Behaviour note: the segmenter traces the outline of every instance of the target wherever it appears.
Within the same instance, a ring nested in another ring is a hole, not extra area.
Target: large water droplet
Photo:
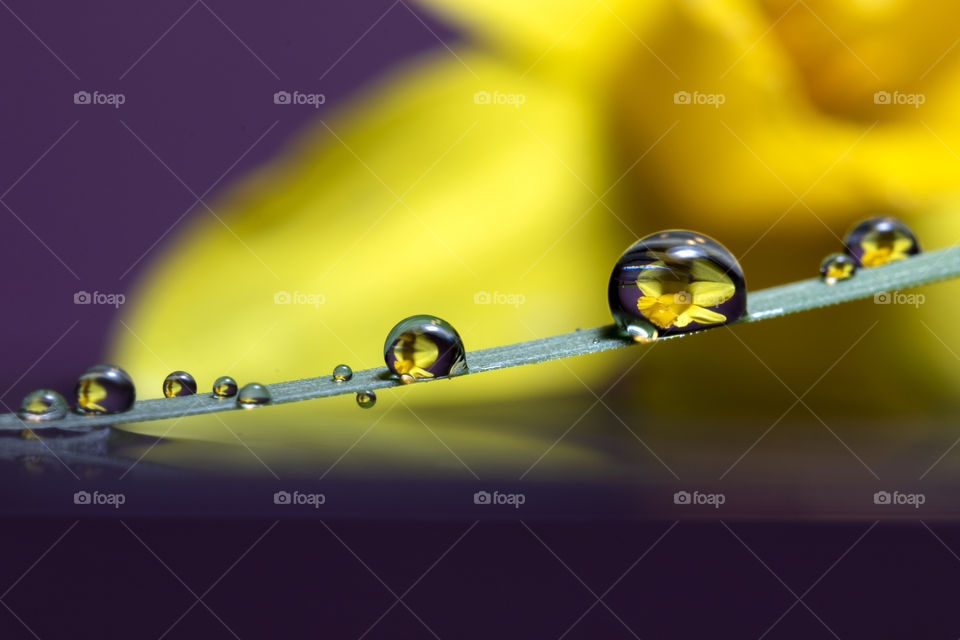
[[[352,369],[347,364],[338,364],[333,370],[333,379],[337,382],[342,382],[349,381],[353,375]]]
[[[237,396],[237,403],[244,408],[251,408],[261,406],[269,403],[272,399],[269,391],[264,385],[257,383],[247,383],[239,392]]]
[[[857,269],[857,264],[855,260],[846,254],[840,253],[834,253],[827,256],[822,262],[820,268],[820,275],[824,282],[829,285],[835,285],[838,281],[847,279],[853,276]]]
[[[96,365],[86,370],[79,378],[76,384],[75,391],[77,410],[82,413],[99,414],[109,414],[127,411],[133,406],[135,399],[135,390],[133,382],[129,375],[119,367],[112,365]]]
[[[169,374],[165,379],[163,383],[163,392],[165,397],[185,396],[195,394],[197,389],[197,385],[196,381],[192,375],[184,371],[176,371]]]
[[[238,392],[238,384],[232,377],[226,376],[221,376],[215,380],[212,389],[214,396],[220,399],[234,397]]]
[[[416,379],[458,375],[466,371],[465,350],[462,340],[452,325],[434,316],[426,315],[415,315],[407,318],[398,323],[389,333],[384,346],[384,356],[387,367],[405,382],[412,382]]]
[[[860,267],[874,267],[904,259],[921,251],[920,245],[910,228],[898,219],[890,216],[880,216],[867,219],[856,225],[844,238],[846,252],[855,260]]]
[[[31,421],[43,421],[59,419],[65,417],[68,412],[68,406],[66,400],[58,392],[47,389],[40,389],[28,393],[22,400],[18,414],[21,418]]]
[[[668,230],[644,237],[627,249],[615,265],[608,285],[608,300],[611,312],[618,326],[637,341],[649,340],[659,336],[693,331],[737,321],[745,313],[747,296],[742,269],[733,255],[718,242],[702,234],[683,230]]]
[[[375,393],[370,390],[358,392],[356,395],[356,403],[362,408],[367,409],[371,408],[376,404],[377,398]]]

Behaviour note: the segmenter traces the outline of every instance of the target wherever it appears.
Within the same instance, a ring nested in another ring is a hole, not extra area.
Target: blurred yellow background
[[[199,219],[155,262],[115,334],[110,358],[130,372],[140,390],[158,390],[167,372],[188,369],[205,389],[221,374],[263,383],[328,374],[340,361],[359,369],[380,365],[383,338],[395,322],[410,314],[434,313],[455,325],[470,351],[609,323],[606,283],[618,255],[636,239],[663,228],[690,228],[720,239],[741,261],[751,290],[815,276],[820,261],[859,219],[884,212],[910,223],[925,250],[950,246],[959,239],[960,109],[960,6],[950,2],[910,3],[893,0],[658,1],[424,0],[420,3],[465,31],[465,42],[403,64],[304,134],[283,156],[222,194],[212,216]],[[319,474],[348,449],[336,472],[366,475],[385,471],[519,475],[542,457],[544,476],[605,475],[632,464],[657,464],[625,427],[692,466],[718,441],[742,451],[794,401],[826,372],[806,401],[826,423],[857,423],[861,441],[870,442],[870,421],[894,419],[906,431],[916,420],[955,412],[960,328],[956,323],[958,283],[929,286],[920,308],[859,303],[636,349],[383,392],[374,411],[359,411],[350,397],[136,426],[137,432],[234,444],[188,461],[158,446],[150,460],[206,466],[212,459],[259,474],[274,466]],[[322,304],[274,304],[277,292],[321,296]],[[477,304],[482,293],[512,295],[523,304]],[[593,402],[616,382],[607,411]],[[812,414],[791,417],[820,431]],[[617,438],[638,455],[624,456]]]

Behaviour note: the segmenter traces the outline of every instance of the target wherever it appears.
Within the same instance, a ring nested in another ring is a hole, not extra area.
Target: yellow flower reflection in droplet
[[[729,277],[705,259],[693,260],[689,272],[672,267],[661,261],[654,262],[641,271],[636,283],[643,294],[638,300],[637,306],[642,315],[655,325],[663,329],[673,326],[680,328],[685,327],[692,322],[707,324],[723,323],[727,320],[726,316],[707,308],[721,304],[734,295],[735,286]]]
[[[874,267],[882,265],[909,257],[909,252],[915,244],[913,239],[899,231],[894,231],[891,238],[889,234],[874,231],[867,234],[861,242],[864,251],[861,262],[864,267]]]
[[[433,378],[433,374],[424,369],[435,363],[439,355],[438,345],[425,335],[408,332],[401,334],[394,348],[395,368],[400,375],[410,375],[416,378]]]

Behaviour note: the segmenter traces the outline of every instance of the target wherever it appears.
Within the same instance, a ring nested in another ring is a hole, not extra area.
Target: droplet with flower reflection
[[[96,365],[86,370],[79,378],[75,387],[75,392],[77,411],[82,413],[99,414],[108,414],[124,412],[130,409],[135,401],[135,390],[133,382],[129,375],[121,368],[113,365]]]
[[[241,407],[248,408],[252,408],[268,404],[272,398],[270,392],[264,385],[257,383],[247,383],[239,392],[237,396],[237,402]]]
[[[369,390],[356,393],[356,402],[361,408],[368,409],[373,407],[376,403],[377,399],[376,394],[372,391]]]
[[[820,268],[820,274],[823,281],[829,285],[835,285],[838,281],[850,278],[857,272],[857,265],[854,259],[847,254],[839,253],[831,253],[822,262]]]
[[[65,417],[69,410],[66,400],[58,392],[48,389],[40,389],[28,393],[21,402],[18,414],[21,418],[31,421],[43,421],[59,419]]]
[[[412,382],[417,379],[459,375],[466,371],[465,349],[461,338],[452,325],[437,317],[428,315],[415,315],[407,318],[398,323],[388,334],[384,347],[384,356],[387,367],[404,382]]]
[[[219,399],[234,397],[238,392],[238,384],[232,377],[226,376],[221,376],[215,380],[212,390],[215,397]]]
[[[347,364],[338,364],[333,370],[333,379],[337,382],[342,382],[349,381],[353,375],[352,369]]]
[[[661,336],[699,330],[736,321],[746,312],[747,293],[742,269],[732,253],[717,241],[702,234],[684,230],[668,230],[646,236],[629,247],[616,263],[608,284],[608,303],[616,324],[636,340],[643,341]]]
[[[921,252],[920,246],[911,229],[901,221],[891,216],[880,216],[870,218],[859,223],[844,237],[845,250],[857,263],[859,267],[875,267],[907,258]]]
[[[196,393],[197,387],[196,381],[192,375],[184,371],[175,371],[168,375],[163,382],[163,390],[164,396],[168,398],[182,396],[192,395]]]

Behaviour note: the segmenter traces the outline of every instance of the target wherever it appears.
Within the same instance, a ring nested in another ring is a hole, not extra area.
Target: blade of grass
[[[878,268],[861,270],[851,279],[829,287],[816,278],[749,293],[747,315],[734,324],[754,322],[812,309],[870,297],[878,294],[960,276],[960,246],[923,254]],[[632,340],[620,336],[613,324],[519,343],[474,351],[467,354],[468,372],[458,377],[563,358],[637,346]],[[65,428],[149,421],[238,409],[234,399],[218,400],[205,392],[193,396],[139,400],[129,412],[111,415],[73,415],[48,423],[28,423],[35,431],[47,427]],[[266,385],[272,394],[272,405],[392,387],[402,383],[389,376],[385,366],[356,372],[350,381],[338,383],[329,375]],[[0,415],[0,430],[21,430],[26,424],[14,414]],[[690,333],[659,340],[695,335]]]

